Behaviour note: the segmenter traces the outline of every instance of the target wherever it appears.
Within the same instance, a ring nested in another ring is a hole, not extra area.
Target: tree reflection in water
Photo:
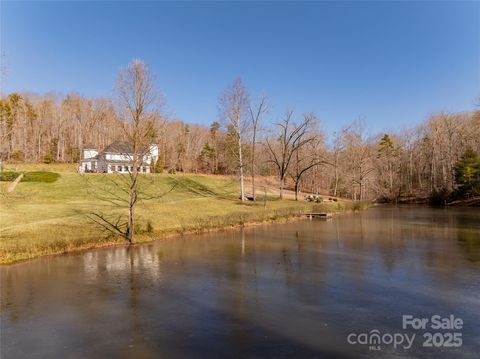
[[[170,358],[251,356],[262,357],[352,357],[368,353],[368,349],[346,345],[346,335],[351,332],[375,329],[392,332],[401,328],[401,316],[406,313],[426,316],[452,313],[465,320],[464,345],[461,351],[447,350],[435,353],[436,357],[468,357],[477,353],[480,334],[479,272],[480,214],[474,210],[439,210],[420,207],[386,207],[337,217],[330,221],[303,221],[285,224],[258,226],[225,232],[160,241],[152,244],[92,251],[80,254],[47,258],[1,268],[1,302],[2,356],[9,357],[73,357],[164,357]],[[407,355],[422,356],[424,348],[416,346]],[[385,356],[403,356],[403,352],[384,349]]]

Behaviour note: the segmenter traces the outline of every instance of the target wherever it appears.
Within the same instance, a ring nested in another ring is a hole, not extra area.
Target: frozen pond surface
[[[233,231],[174,239],[128,248],[105,249],[73,255],[46,258],[1,268],[1,358],[262,358],[371,357],[478,358],[480,351],[480,209],[432,209],[424,207],[382,207],[355,214],[342,215],[328,221],[318,220],[259,226]],[[384,344],[378,348],[348,342],[348,334],[370,333],[373,329],[381,333],[416,335],[411,348]],[[402,329],[402,314],[426,319],[436,315],[446,317],[451,314],[463,320],[462,330],[426,330]],[[445,333],[461,332],[462,347],[423,347],[424,332]]]

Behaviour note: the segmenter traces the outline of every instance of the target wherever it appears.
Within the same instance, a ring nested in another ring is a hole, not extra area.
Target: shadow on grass
[[[175,186],[176,190],[193,194],[204,197],[215,197],[225,199],[232,199],[232,196],[225,193],[222,193],[213,189],[208,186],[201,183],[191,178],[180,177],[169,177],[167,181],[171,186]]]

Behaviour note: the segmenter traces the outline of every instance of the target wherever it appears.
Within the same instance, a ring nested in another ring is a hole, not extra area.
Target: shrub
[[[43,157],[43,163],[48,164],[53,163],[54,161],[54,159],[52,154],[49,153],[47,154]]]
[[[0,181],[14,181],[20,174],[20,173],[12,171],[6,171],[4,172],[0,172]]]
[[[440,190],[435,190],[430,194],[429,199],[429,204],[432,206],[445,206],[449,200],[450,193],[449,192],[446,188],[444,188]]]
[[[150,220],[148,220],[143,229],[143,227],[141,223],[136,223],[134,226],[134,234],[139,234],[152,233],[154,229],[152,224]]]
[[[146,232],[148,233],[152,233],[153,231],[153,226],[151,222],[152,221],[148,221],[146,227]]]
[[[38,182],[51,183],[56,181],[60,176],[59,174],[54,172],[40,171],[36,171],[34,172],[27,172],[22,179],[22,182]]]
[[[141,227],[141,225],[137,223],[137,224],[134,225],[134,234],[140,234],[144,233],[144,232]]]

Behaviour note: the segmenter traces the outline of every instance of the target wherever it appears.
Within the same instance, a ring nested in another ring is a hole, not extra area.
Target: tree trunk
[[[240,197],[242,202],[244,202],[245,198],[244,189],[244,182],[243,165],[242,146],[241,136],[239,132],[238,137],[239,155],[240,175]]]
[[[430,181],[431,181],[430,185],[430,189],[431,191],[436,190],[436,178],[435,173],[436,169],[434,155],[432,152],[431,170],[431,177]]]
[[[390,195],[393,196],[393,166],[390,160],[389,161],[388,165],[389,167],[389,181],[390,191]]]
[[[253,136],[252,153],[252,163],[251,167],[252,175],[252,195],[253,201],[256,201],[256,197],[255,180],[255,140],[256,142],[255,135]]]
[[[9,161],[11,157],[11,155],[13,151],[13,136],[10,132],[7,138],[8,138],[9,143],[9,149],[7,155],[7,161]]]
[[[130,175],[129,202],[128,229],[127,227],[127,240],[130,244],[133,243],[135,223],[135,208],[137,196],[137,182],[138,168],[137,147],[134,143],[134,151],[132,167],[132,171]]]
[[[412,156],[413,152],[411,151],[410,150],[409,159],[409,191],[411,196],[413,192],[413,161]]]
[[[284,182],[284,177],[280,177],[279,185],[280,191],[280,199],[283,199]]]
[[[135,212],[134,214],[135,205],[133,201],[134,197],[134,191],[130,190],[129,214],[128,221],[127,236],[127,240],[130,244],[133,243],[134,228],[135,222],[135,216],[134,218]]]
[[[337,197],[338,181],[338,165],[336,160],[335,164],[334,173],[334,189],[333,196]]]

